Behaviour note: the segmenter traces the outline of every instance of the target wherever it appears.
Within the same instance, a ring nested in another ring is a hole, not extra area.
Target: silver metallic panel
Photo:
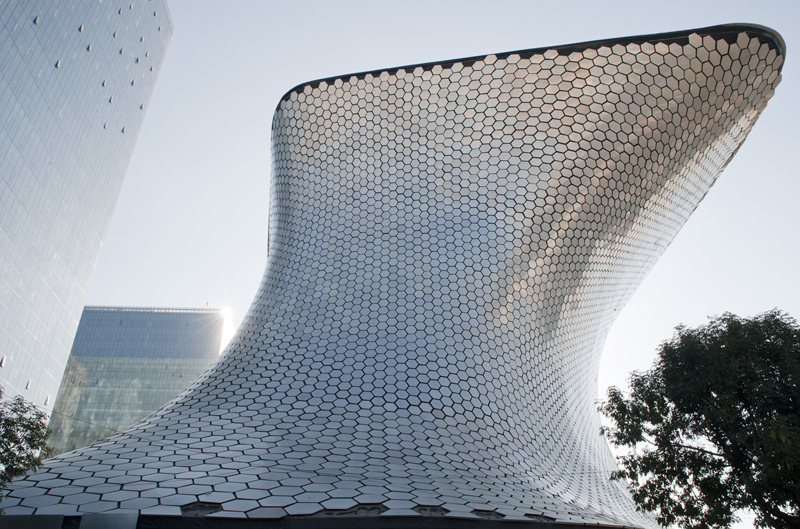
[[[594,403],[599,354],[613,318],[689,216],[744,139],[778,83],[783,44],[767,30],[740,26],[505,54],[354,75],[301,85],[284,96],[273,120],[273,174],[268,269],[247,318],[224,355],[199,381],[171,404],[128,431],[49,461],[41,471],[15,482],[3,504],[9,514],[48,513],[64,504],[56,491],[74,481],[66,476],[78,471],[106,480],[103,485],[80,485],[95,496],[75,505],[81,513],[115,512],[137,497],[159,499],[149,513],[206,513],[208,517],[361,516],[415,516],[649,526],[654,522],[637,512],[622,483],[608,481],[615,464],[603,437]]]

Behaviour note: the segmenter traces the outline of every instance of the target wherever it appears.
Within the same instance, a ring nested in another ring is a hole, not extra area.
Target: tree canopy
[[[0,389],[0,491],[4,490],[10,481],[14,478],[22,475],[29,470],[39,468],[44,458],[52,455],[52,449],[45,443],[50,433],[47,427],[47,415],[33,404],[18,396],[10,400],[2,400],[2,389]]]
[[[600,410],[613,424],[603,429],[612,444],[628,449],[628,454],[617,458],[621,468],[611,478],[627,480],[635,501],[643,509],[653,511],[659,523],[690,528],[724,528],[736,521],[736,510],[749,509],[755,512],[757,527],[800,528],[800,329],[794,319],[776,309],[749,319],[727,313],[698,328],[677,327],[674,336],[660,346],[654,366],[646,372],[631,375],[629,396],[613,386]]]

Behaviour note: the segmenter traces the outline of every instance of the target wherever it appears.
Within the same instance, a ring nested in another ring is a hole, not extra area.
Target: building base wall
[[[516,520],[465,519],[438,517],[335,517],[289,517],[275,520],[261,519],[154,516],[135,515],[135,513],[129,516],[119,515],[95,515],[73,516],[48,515],[36,516],[7,516],[0,519],[0,527],[6,529],[224,529],[412,529],[585,529],[585,525]],[[626,526],[613,525],[592,525],[598,528],[626,529]]]

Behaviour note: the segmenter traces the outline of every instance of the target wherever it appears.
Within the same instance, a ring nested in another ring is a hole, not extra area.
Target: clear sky
[[[175,29],[95,274],[88,304],[178,306],[229,306],[238,325],[254,296],[265,266],[270,162],[270,123],[279,98],[293,86],[313,79],[410,64],[599,39],[679,30],[735,22],[757,23],[781,32],[788,47],[783,83],[738,154],[619,317],[606,345],[599,383],[601,395],[609,384],[623,385],[630,370],[648,368],[658,344],[670,336],[677,323],[695,326],[726,310],[746,316],[778,307],[800,318],[800,286],[798,279],[800,212],[800,173],[798,169],[800,82],[800,2],[792,1],[503,1],[281,2],[233,0],[169,0]]]

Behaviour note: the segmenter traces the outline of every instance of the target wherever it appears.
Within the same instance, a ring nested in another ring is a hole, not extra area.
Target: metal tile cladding
[[[268,267],[253,305],[228,350],[196,384],[164,408],[126,432],[48,461],[42,470],[14,482],[3,504],[8,514],[138,513],[138,517],[205,515],[205,519],[237,517],[278,519],[358,516],[376,521],[393,517],[442,517],[442,524],[474,519],[490,525],[516,521],[651,527],[655,522],[635,509],[623,483],[608,480],[615,464],[600,428],[595,402],[599,354],[615,315],[698,204],[747,135],[779,81],[784,45],[775,32],[755,26],[721,27],[509,53],[359,74],[309,83],[290,91],[279,104],[273,120],[273,168]]]

